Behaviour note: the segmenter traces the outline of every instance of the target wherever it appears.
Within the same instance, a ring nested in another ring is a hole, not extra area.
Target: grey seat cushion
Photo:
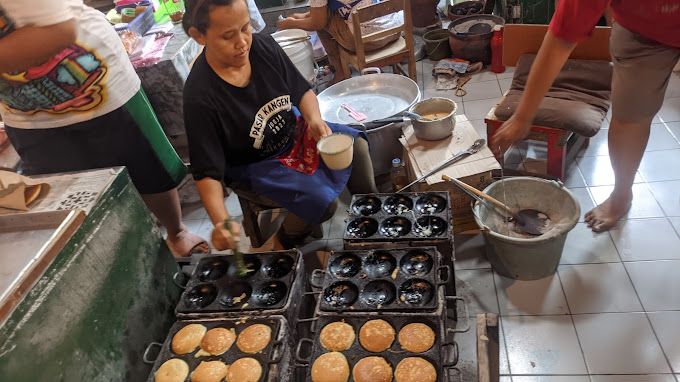
[[[610,62],[606,61],[569,59],[564,66],[543,100],[533,121],[533,125],[557,128],[571,131],[584,136],[591,137],[598,132],[609,108],[609,103],[611,88],[612,67]],[[518,105],[528,77],[529,71],[536,55],[525,54],[521,56],[516,67],[511,87],[495,111],[496,117],[502,120],[507,120],[514,112]]]

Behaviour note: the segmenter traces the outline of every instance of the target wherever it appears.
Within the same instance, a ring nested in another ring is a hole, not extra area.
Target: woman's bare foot
[[[174,257],[178,257],[178,258],[191,256],[192,253],[208,253],[210,249],[208,242],[201,237],[188,231],[183,225],[182,230],[172,237],[169,234],[166,243]]]
[[[618,220],[626,214],[631,207],[632,199],[632,193],[630,191],[621,195],[612,193],[607,200],[590,211],[585,214],[585,221],[590,228],[595,232],[603,232],[612,228],[617,224]]]

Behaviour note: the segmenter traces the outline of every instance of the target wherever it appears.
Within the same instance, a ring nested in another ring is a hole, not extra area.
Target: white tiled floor
[[[530,282],[505,279],[494,272],[484,254],[484,244],[481,236],[456,236],[456,274],[459,293],[470,301],[470,312],[501,312],[501,382],[667,382],[680,381],[680,73],[673,73],[663,106],[654,120],[649,144],[636,179],[633,207],[627,217],[612,231],[594,235],[582,222],[569,234],[558,271],[554,276]],[[565,183],[580,203],[582,215],[606,198],[613,182],[607,147],[607,121],[569,170]],[[476,74],[466,88],[468,94],[461,99],[450,92],[435,91],[431,73],[433,63],[426,60],[419,63],[419,82],[425,97],[446,96],[458,102],[460,115],[465,113],[482,136],[486,136],[483,118],[511,83],[512,69],[498,75],[487,72]],[[325,238],[305,247],[303,251],[339,248],[343,244],[340,238],[346,208],[339,208],[336,216],[325,224]],[[211,226],[204,211],[195,205],[185,206],[184,216],[188,226],[208,236]],[[458,338],[465,346],[461,352],[462,361],[474,345],[469,333]],[[226,202],[234,216],[240,214],[237,200],[231,195]],[[523,147],[519,152],[521,158],[532,152],[532,147]]]

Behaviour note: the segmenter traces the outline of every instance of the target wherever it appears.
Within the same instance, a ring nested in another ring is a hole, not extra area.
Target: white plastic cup
[[[353,147],[354,139],[351,135],[340,133],[334,133],[320,139],[317,144],[317,148],[320,153],[322,159],[328,168],[334,170],[341,170],[350,166],[353,159]]]

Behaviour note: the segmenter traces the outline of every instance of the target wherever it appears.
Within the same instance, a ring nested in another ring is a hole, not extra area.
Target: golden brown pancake
[[[172,351],[176,354],[187,354],[193,352],[199,345],[206,332],[206,327],[200,324],[189,324],[178,331],[173,337],[171,347]]]
[[[353,327],[347,323],[338,321],[339,322],[333,322],[325,326],[321,331],[319,336],[321,345],[326,349],[330,351],[344,351],[350,348],[354,342],[356,336]]]
[[[371,356],[363,358],[356,363],[352,371],[352,374],[354,382],[392,382],[392,367],[383,357]]]
[[[204,361],[199,364],[191,374],[191,382],[221,382],[226,378],[228,370],[228,366],[220,361]]]
[[[434,345],[435,339],[435,334],[431,328],[427,325],[422,323],[411,323],[404,326],[400,331],[398,335],[398,340],[402,348],[407,351],[418,353],[427,351]]]
[[[374,319],[366,322],[360,329],[359,338],[360,343],[364,349],[373,352],[381,352],[387,350],[393,342],[395,337],[395,330],[389,323],[381,319]]]
[[[189,374],[189,367],[187,363],[183,360],[179,359],[170,359],[162,364],[158,369],[155,374],[155,382],[184,382]]]
[[[236,339],[236,337],[234,329],[229,329],[218,327],[207,331],[200,342],[201,349],[196,356],[200,356],[215,355],[219,355],[223,354],[231,348]]]
[[[226,380],[229,382],[258,382],[262,375],[262,367],[256,359],[247,357],[239,359],[232,363],[228,368],[227,376]]]
[[[269,343],[271,341],[272,331],[269,326],[261,324],[254,324],[246,328],[238,335],[237,346],[243,353],[253,354],[259,352],[265,348]]]
[[[324,353],[315,360],[312,366],[311,375],[312,382],[347,382],[350,373],[348,361],[343,354],[338,352],[330,352],[328,353]]]
[[[437,378],[437,373],[433,365],[426,360],[420,357],[408,357],[399,362],[395,370],[394,377],[395,375],[395,382],[436,382]]]

